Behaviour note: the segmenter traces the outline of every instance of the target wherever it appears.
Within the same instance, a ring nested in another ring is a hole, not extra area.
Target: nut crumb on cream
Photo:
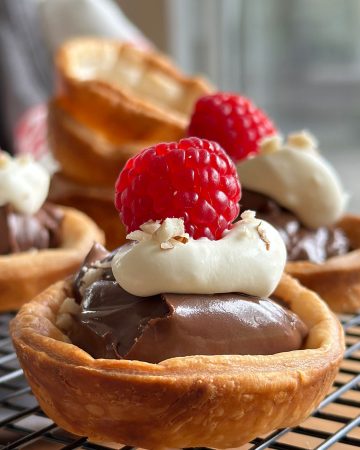
[[[189,239],[188,233],[185,233],[184,223],[183,219],[177,218],[166,218],[161,224],[160,221],[149,221],[141,225],[139,230],[133,231],[126,236],[127,239],[134,240],[140,242],[151,240],[154,240],[159,243],[161,249],[165,250],[174,248],[177,245],[186,244]]]
[[[184,225],[182,219],[166,219],[149,238],[139,240],[135,245],[120,247],[112,261],[112,271],[117,282],[126,291],[134,295],[145,297],[165,292],[172,293],[205,294],[240,292],[261,297],[265,297],[271,294],[277,285],[282,274],[286,260],[286,249],[283,241],[277,230],[267,222],[256,219],[254,211],[244,211],[240,220],[224,233],[221,239],[211,240],[205,237],[194,239],[184,232]],[[181,245],[179,240],[184,239],[185,245]],[[162,251],[167,248],[172,248],[172,251]]]
[[[270,240],[268,239],[265,231],[263,227],[262,229],[262,222],[260,222],[257,226],[257,231],[261,239],[265,244],[266,250],[269,251],[270,247]]]

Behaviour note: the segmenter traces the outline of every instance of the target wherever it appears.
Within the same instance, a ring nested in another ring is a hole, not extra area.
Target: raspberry
[[[259,142],[263,137],[272,135],[277,133],[275,126],[262,110],[258,108],[247,98],[239,95],[220,92],[215,94],[202,97],[197,102],[191,120],[188,131],[188,136],[195,136],[216,141],[221,145],[234,161],[238,161],[258,152],[258,148]]]
[[[128,232],[136,230],[144,223],[150,220],[163,220],[167,218],[183,218],[186,232],[195,239],[206,237],[213,240],[220,239],[223,233],[239,214],[239,202],[241,195],[241,189],[235,166],[231,160],[219,144],[196,138],[186,138],[177,142],[161,143],[145,149],[140,153],[128,160],[124,168],[117,179],[115,187],[115,205]]]

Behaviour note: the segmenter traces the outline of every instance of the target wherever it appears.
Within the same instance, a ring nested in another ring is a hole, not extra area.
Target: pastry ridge
[[[284,275],[275,294],[289,305],[309,327],[309,335],[305,344],[305,349],[267,356],[197,356],[168,359],[156,365],[138,361],[94,359],[84,351],[70,343],[68,338],[55,325],[58,310],[63,300],[71,294],[71,281],[60,282],[50,287],[31,302],[23,306],[11,325],[11,335],[20,361],[30,385],[45,413],[60,426],[71,432],[100,441],[114,441],[147,448],[208,446],[222,448],[239,446],[260,435],[277,428],[295,425],[306,418],[328,392],[334,379],[343,354],[344,340],[341,325],[333,314],[316,294],[303,287],[288,275]]]
[[[317,292],[328,304],[333,311],[341,313],[355,313],[360,311],[360,216],[351,214],[346,214],[336,225],[343,230],[349,239],[351,246],[354,250],[344,255],[330,258],[321,264],[318,264],[307,261],[300,261],[288,262],[285,269],[287,273],[296,278],[305,286]]]
[[[49,139],[51,150],[60,163],[63,171],[67,176],[82,183],[112,186],[118,173],[128,158],[141,149],[161,141],[175,141],[184,136],[194,102],[197,98],[210,92],[212,88],[206,81],[198,77],[186,77],[164,56],[153,51],[143,51],[127,43],[121,43],[110,39],[78,38],[69,41],[60,48],[56,57],[56,69],[59,82],[57,96],[49,103]],[[94,163],[98,170],[93,174]]]
[[[30,251],[0,256],[0,312],[19,308],[24,302],[30,300],[51,284],[72,274],[80,265],[94,242],[104,242],[103,232],[96,226],[94,222],[82,213],[74,209],[60,206],[64,214],[62,225],[61,244],[59,248]]]

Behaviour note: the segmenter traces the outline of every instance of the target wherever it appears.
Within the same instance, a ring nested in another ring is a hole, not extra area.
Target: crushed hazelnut
[[[158,221],[150,221],[145,223],[140,226],[140,230],[133,231],[127,235],[127,239],[139,241],[146,241],[151,239],[155,240],[160,244],[160,248],[165,250],[174,248],[176,245],[188,243],[189,235],[185,232],[183,219],[173,218],[167,218],[161,223]]]
[[[270,247],[270,242],[268,238],[267,237],[265,230],[261,227],[262,223],[263,222],[260,222],[257,227],[257,231],[261,240],[265,243],[266,250],[269,251]]]
[[[303,131],[293,133],[289,135],[287,139],[286,146],[289,147],[309,152],[310,153],[318,153],[317,149],[318,143],[316,139],[312,134],[305,130],[301,130]]]
[[[260,154],[263,155],[270,154],[275,152],[281,149],[283,141],[282,137],[279,135],[274,135],[272,136],[268,136],[262,139],[260,143]]]
[[[140,226],[140,230],[141,230],[146,233],[151,234],[155,233],[161,225],[160,221],[156,220],[158,221],[150,221],[146,222]]]
[[[256,219],[256,215],[255,211],[249,210],[245,210],[240,216],[242,220],[242,221],[246,222],[250,222],[255,220]]]

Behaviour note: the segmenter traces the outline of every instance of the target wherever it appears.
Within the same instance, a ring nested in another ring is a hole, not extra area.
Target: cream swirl
[[[12,158],[4,152],[0,152],[0,206],[7,204],[11,204],[19,213],[28,214],[34,214],[40,209],[48,194],[50,181],[50,175],[45,169],[30,156],[21,156],[16,158]]]
[[[149,296],[162,293],[211,294],[217,293],[238,292],[261,297],[269,296],[278,284],[286,262],[286,249],[278,232],[269,223],[256,219],[254,212],[246,211],[240,220],[219,240],[210,240],[206,238],[195,240],[184,235],[178,226],[170,227],[177,230],[175,236],[166,235],[166,242],[170,242],[172,246],[164,245],[157,226],[152,234],[143,231],[137,235],[140,241],[133,245],[128,245],[119,249],[112,262],[112,270],[115,278],[121,287],[133,295],[142,296]],[[181,219],[166,219],[177,221]]]
[[[237,164],[237,169],[242,185],[247,189],[264,194],[278,202],[282,206],[296,214],[303,224],[311,228],[316,228],[333,224],[340,218],[344,211],[347,197],[344,192],[337,174],[331,166],[317,151],[317,144],[313,137],[306,132],[290,134],[285,146],[278,136],[268,138],[262,142],[259,155]]]

